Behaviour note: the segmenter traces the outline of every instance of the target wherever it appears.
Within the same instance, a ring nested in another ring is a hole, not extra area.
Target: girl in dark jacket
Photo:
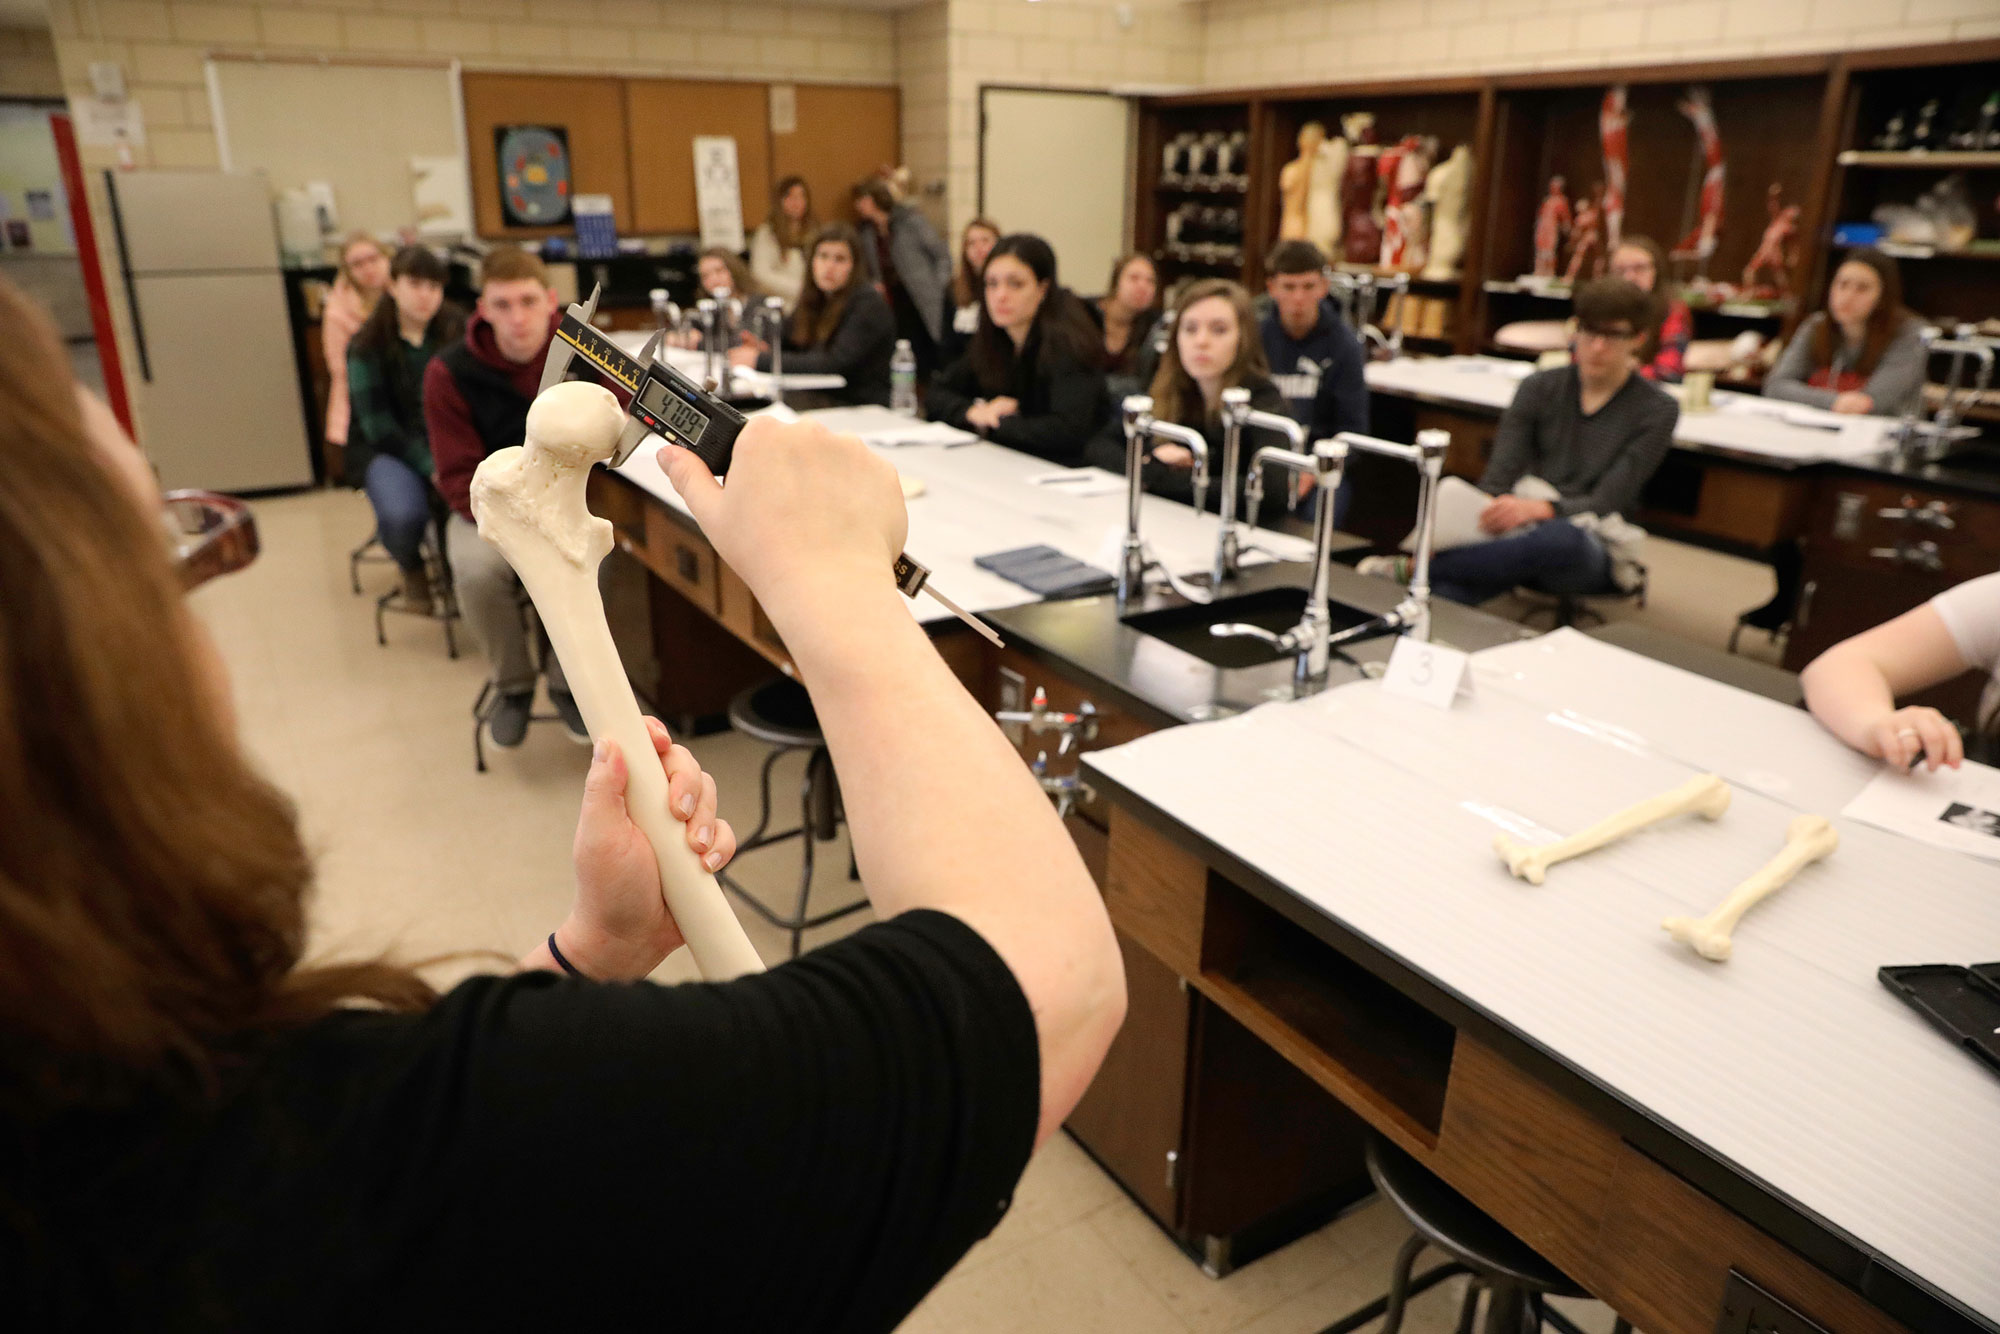
[[[1012,448],[1065,464],[1081,463],[1091,436],[1108,414],[1100,337],[1081,300],[1056,283],[1056,261],[1052,249],[1038,236],[1017,233],[1000,239],[987,259],[983,272],[984,296],[979,325],[967,353],[932,382],[927,398],[928,415]]]
[[[845,377],[845,388],[828,391],[827,397],[839,403],[887,405],[890,401],[890,363],[896,343],[896,324],[888,305],[866,280],[860,264],[860,243],[852,227],[835,222],[824,227],[815,236],[809,252],[808,277],[785,338],[783,369],[786,373],[832,373]],[[732,364],[768,371],[771,367],[771,349],[758,339],[745,335],[745,345],[729,352]]]

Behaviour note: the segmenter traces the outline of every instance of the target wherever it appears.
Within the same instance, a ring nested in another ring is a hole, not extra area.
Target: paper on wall
[[[701,246],[705,249],[719,247],[735,252],[745,248],[737,144],[731,136],[696,136],[693,140],[694,165]]]
[[[1845,816],[1945,849],[1988,860],[2000,861],[2000,770],[1968,761],[1958,770],[1943,768],[1933,773],[1922,769],[1906,773],[1887,767],[1844,809]]]
[[[416,224],[420,233],[429,236],[469,236],[472,232],[472,216],[468,173],[463,159],[456,156],[413,156],[410,160]]]

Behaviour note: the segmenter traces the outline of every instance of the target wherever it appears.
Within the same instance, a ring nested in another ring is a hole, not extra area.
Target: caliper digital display
[[[735,440],[747,422],[743,415],[685,375],[659,360],[632,358],[599,331],[571,313],[566,313],[555,335],[631,397],[627,415],[646,429],[694,453],[717,477],[727,474]],[[613,462],[622,462],[625,450]]]

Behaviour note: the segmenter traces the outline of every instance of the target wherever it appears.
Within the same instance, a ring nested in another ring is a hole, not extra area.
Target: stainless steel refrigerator
[[[237,173],[157,170],[105,172],[134,335],[140,413],[144,446],[167,489],[190,487],[231,493],[309,486],[314,481],[306,419],[293,352],[272,199],[264,177]]]

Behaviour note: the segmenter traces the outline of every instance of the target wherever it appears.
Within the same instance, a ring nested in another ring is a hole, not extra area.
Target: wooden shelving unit
[[[1632,118],[1625,233],[1650,235],[1671,249],[1687,231],[1692,181],[1699,173],[1693,131],[1675,104],[1690,83],[1709,86],[1728,159],[1724,226],[1706,271],[1712,279],[1735,280],[1762,238],[1768,185],[1781,184],[1785,202],[1799,205],[1801,245],[1791,305],[1757,309],[1734,303],[1694,310],[1697,337],[1728,337],[1749,327],[1784,334],[1822,299],[1835,223],[1865,220],[1881,202],[1910,202],[1948,171],[1970,172],[1983,239],[2000,233],[1990,206],[2000,190],[2000,151],[1881,152],[1867,145],[1889,112],[1966,84],[1984,94],[2000,85],[2000,39],[1875,51],[1441,80],[1353,83],[1204,93],[1142,100],[1135,244],[1146,251],[1160,247],[1166,210],[1198,195],[1159,182],[1160,145],[1181,130],[1248,129],[1251,180],[1243,200],[1244,250],[1239,265],[1166,266],[1163,277],[1226,271],[1256,291],[1279,223],[1278,171],[1296,155],[1296,134],[1306,120],[1319,120],[1334,132],[1346,111],[1371,111],[1384,145],[1408,133],[1436,135],[1443,154],[1462,141],[1475,153],[1463,279],[1451,284],[1413,282],[1411,292],[1454,301],[1448,346],[1467,353],[1489,346],[1494,329],[1516,319],[1550,318],[1569,297],[1566,291],[1541,291],[1514,282],[1531,268],[1535,209],[1552,173],[1568,176],[1572,199],[1603,178],[1596,113],[1606,87],[1626,83]],[[2000,248],[1909,257],[1903,271],[1908,304],[1932,319],[1980,319],[2000,310]]]

